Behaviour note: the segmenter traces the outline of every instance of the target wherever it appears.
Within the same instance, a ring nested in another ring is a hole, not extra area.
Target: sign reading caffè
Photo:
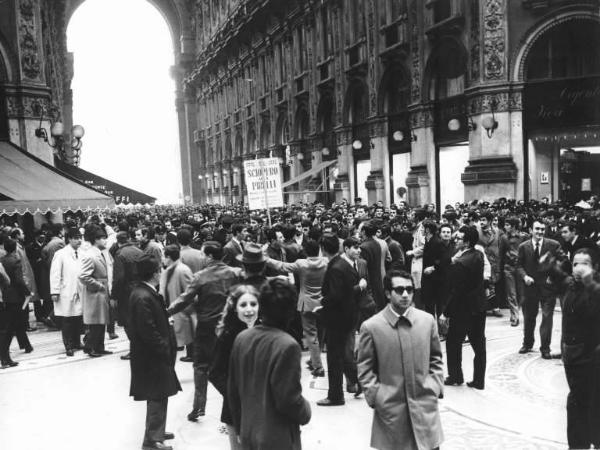
[[[524,103],[525,125],[527,129],[559,128],[592,125],[600,125],[600,77],[590,77],[586,78],[529,83],[524,87]]]

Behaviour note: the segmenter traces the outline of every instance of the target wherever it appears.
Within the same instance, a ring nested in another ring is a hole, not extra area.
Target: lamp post
[[[74,125],[71,130],[71,137],[70,144],[71,154],[69,154],[64,133],[64,125],[60,122],[56,122],[51,126],[49,135],[47,130],[42,127],[43,115],[42,111],[39,127],[35,131],[35,136],[45,141],[48,145],[54,149],[58,157],[63,161],[79,167],[81,149],[83,144],[82,139],[85,133],[83,126],[79,125]]]

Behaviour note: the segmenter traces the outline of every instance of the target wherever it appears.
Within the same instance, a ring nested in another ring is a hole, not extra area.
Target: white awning
[[[337,159],[329,161],[325,161],[321,163],[302,173],[296,177],[290,180],[283,183],[282,186],[284,189],[307,178],[311,177],[317,174],[321,171],[334,164],[337,163]]]

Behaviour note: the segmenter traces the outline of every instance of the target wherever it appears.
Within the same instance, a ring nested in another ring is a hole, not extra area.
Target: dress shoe
[[[347,385],[346,390],[349,394],[350,393],[354,394],[354,398],[358,398],[362,392],[362,388],[361,388],[360,384],[356,383],[357,384],[351,384]]]
[[[531,347],[528,347],[524,345],[519,349],[518,353],[523,354],[525,354],[531,352]]]
[[[123,360],[130,360],[131,358],[129,351],[127,354],[120,356],[120,359]]]
[[[464,382],[464,380],[460,379],[455,379],[450,377],[446,377],[444,381],[444,385],[449,386],[455,386],[462,385]]]
[[[41,321],[50,329],[55,329],[59,328],[57,326],[52,319],[48,318],[45,318]]]
[[[109,333],[109,339],[112,340],[117,339],[119,337],[116,333],[112,332],[114,333]]]
[[[37,331],[37,327],[34,327],[28,326],[26,329],[27,332],[33,332]]]
[[[1,368],[4,369],[18,366],[19,363],[9,359],[1,362]]]
[[[307,360],[306,363],[307,366],[310,371],[313,371],[315,368],[312,363],[311,360]]]
[[[479,383],[474,381],[471,381],[466,383],[468,387],[474,388],[479,390],[483,390],[484,388],[484,387],[483,383]]]
[[[173,450],[173,447],[165,444],[161,442],[156,442],[152,443],[144,443],[142,447],[142,450]]]
[[[70,349],[68,350],[66,350],[66,356],[70,357],[74,356],[74,350]]]
[[[34,351],[32,350],[34,350],[32,346],[31,345],[27,347],[24,350],[25,353],[30,353]]]
[[[189,356],[184,356],[180,358],[180,361],[185,362],[193,362],[193,358]]]
[[[102,353],[94,351],[89,351],[88,353],[89,357],[95,358],[100,357],[104,356],[103,355]]]
[[[519,319],[511,319],[510,325],[513,327],[515,327],[519,326]]]
[[[324,369],[322,367],[311,370],[311,373],[313,377],[324,377],[325,375]]]
[[[174,433],[170,432],[165,432],[164,435],[164,440],[171,440],[175,438],[175,437]]]
[[[99,353],[103,355],[109,355],[114,353],[111,351],[106,350],[102,350],[97,353]]]
[[[552,359],[562,359],[562,353],[552,353],[551,356]]]
[[[345,404],[344,400],[339,401],[335,401],[328,399],[330,398],[325,398],[323,399],[318,401],[315,403],[319,406],[340,406]]]
[[[205,413],[206,412],[195,409],[193,409],[187,416],[188,421],[196,422],[198,419],[200,417],[205,415]]]
[[[552,359],[552,357],[550,351],[541,351],[541,357],[544,359],[548,359],[546,360]]]

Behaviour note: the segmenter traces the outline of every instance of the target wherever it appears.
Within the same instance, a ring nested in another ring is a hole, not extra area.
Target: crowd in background
[[[64,215],[63,223],[48,223],[37,230],[22,228],[9,217],[2,217],[0,260],[0,357],[3,370],[17,365],[9,351],[14,336],[25,353],[34,351],[26,332],[35,330],[30,314],[50,329],[61,329],[67,357],[82,348],[91,358],[111,354],[104,347],[105,338],[116,339],[115,322],[122,326],[131,343],[131,351],[120,358],[131,361],[133,398],[149,402],[144,448],[171,448],[163,443],[173,436],[164,430],[168,397],[181,389],[173,368],[177,349],[185,352],[180,360],[193,363],[195,393],[189,420],[194,421],[205,414],[207,384],[211,381],[224,397],[222,416],[233,448],[300,448],[299,426],[310,421],[310,407],[302,396],[299,381],[301,349],[310,351],[307,363],[313,377],[328,376],[328,394],[317,406],[343,406],[345,376],[347,393],[364,396],[379,418],[386,416],[387,424],[373,425],[372,445],[376,448],[436,448],[443,440],[439,419],[395,411],[383,413],[381,405],[397,397],[378,398],[385,370],[395,372],[394,383],[417,385],[413,400],[435,402],[444,395],[442,386],[463,385],[462,346],[466,338],[474,351],[474,376],[468,387],[485,389],[486,350],[485,317],[507,315],[506,326],[523,326],[522,354],[534,351],[536,318],[541,308],[540,355],[543,359],[562,358],[570,391],[567,404],[569,445],[575,448],[598,444],[598,392],[600,289],[596,268],[600,231],[600,206],[595,197],[576,205],[507,199],[451,205],[438,212],[433,204],[412,208],[404,202],[387,208],[382,202],[364,206],[360,198],[332,205],[300,204],[268,211],[250,211],[242,206],[158,206]],[[404,367],[374,368],[384,318],[399,329],[404,319],[435,336],[422,351],[431,356],[425,361],[404,361]],[[562,305],[561,353],[552,355],[550,347],[556,301]],[[396,372],[414,364],[423,364],[435,377],[421,379],[405,372],[399,381]],[[442,378],[440,341],[446,341],[447,378]],[[248,404],[248,391],[265,400],[260,404]],[[267,374],[276,371],[281,382],[269,386]],[[420,436],[423,425],[437,431]],[[321,355],[326,347],[326,371]],[[285,414],[284,426],[277,414]]]

